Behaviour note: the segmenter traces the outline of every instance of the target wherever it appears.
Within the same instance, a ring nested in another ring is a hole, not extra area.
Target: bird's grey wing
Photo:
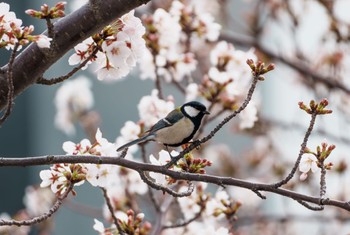
[[[155,132],[166,127],[172,126],[174,124],[182,118],[185,116],[181,113],[181,112],[177,110],[173,110],[173,111],[169,113],[166,117],[158,121],[148,132],[150,133]]]

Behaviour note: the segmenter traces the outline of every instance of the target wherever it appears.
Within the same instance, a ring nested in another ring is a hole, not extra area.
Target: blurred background
[[[256,1],[230,1],[221,0],[221,11],[217,19],[223,26],[223,32],[235,32],[233,43],[237,49],[248,50],[258,42],[257,50],[261,58],[276,63],[277,69],[268,75],[266,81],[259,84],[260,106],[258,124],[249,132],[232,134],[234,130],[234,124],[223,131],[215,138],[214,143],[223,143],[228,145],[233,156],[234,165],[241,161],[249,161],[248,151],[255,143],[253,136],[261,136],[261,132],[269,136],[269,142],[262,142],[273,145],[274,150],[268,153],[278,164],[265,161],[258,163],[267,165],[276,171],[270,182],[282,178],[276,173],[280,168],[285,176],[289,171],[290,165],[297,156],[303,136],[310,118],[299,110],[297,103],[303,100],[306,104],[311,99],[319,100],[325,97],[331,101],[331,108],[335,111],[333,115],[318,119],[316,129],[308,145],[313,149],[325,139],[337,147],[333,162],[335,166],[348,162],[349,142],[348,94],[337,87],[332,87],[319,81],[312,76],[283,62],[283,58],[288,58],[296,64],[322,76],[334,78],[346,87],[348,83],[348,40],[350,19],[346,13],[350,7],[349,1],[344,0],[332,1],[280,1],[276,0]],[[5,122],[0,131],[0,157],[17,157],[40,156],[51,154],[63,154],[62,143],[68,140],[76,143],[86,137],[84,130],[76,124],[76,135],[67,136],[54,126],[55,109],[54,102],[55,93],[60,85],[48,86],[34,85],[15,99],[15,105],[10,118]],[[272,234],[300,234],[300,230],[311,234],[327,234],[335,228],[338,234],[349,234],[349,214],[327,209],[323,213],[309,211],[295,202],[275,195],[268,194],[268,199],[258,207],[268,215],[261,219],[242,215],[242,234],[258,234],[248,230],[249,224],[267,221],[273,222],[264,228]],[[90,71],[79,72],[77,76],[84,74],[91,79],[95,101],[93,109],[100,114],[101,121],[99,126],[105,138],[112,142],[119,136],[121,128],[127,120],[137,121],[138,115],[137,104],[144,95],[149,95],[154,87],[154,82],[150,80],[140,80],[139,70],[135,69],[127,78],[117,82],[109,83],[100,83]],[[100,208],[103,203],[101,192],[87,184],[77,188],[78,196],[68,201],[55,216],[55,227],[52,234],[97,234],[92,230],[93,218],[101,216]],[[0,196],[0,213],[5,212],[11,215],[23,208],[23,198],[26,186],[40,183],[39,171],[45,167],[33,167],[19,168],[9,167],[0,169],[2,192]],[[36,1],[8,1],[13,11],[24,21],[23,25],[34,24],[36,34],[46,29],[44,22],[30,18],[23,12],[30,8],[37,9],[45,2]],[[350,198],[348,174],[342,172],[338,174],[331,173],[327,179],[330,196]],[[58,76],[71,69],[67,62],[72,50],[44,75],[48,78]],[[170,85],[166,85],[164,93],[174,95],[176,105],[181,105],[183,99],[178,91]],[[254,171],[247,172],[240,176],[247,180],[259,178]],[[317,188],[306,189],[302,185],[295,188],[314,195],[318,194]],[[1,66],[7,63],[9,53],[2,49]],[[68,1],[67,6],[68,11],[79,5],[82,1]],[[143,8],[138,10],[139,15],[150,9]],[[49,6],[53,5],[57,1],[45,1]],[[310,176],[317,186],[317,177]],[[274,57],[265,52],[270,52],[281,57]],[[158,0],[152,6],[162,5]],[[331,7],[324,2],[334,2]],[[210,131],[210,125],[205,131]],[[341,58],[336,61],[337,55]]]

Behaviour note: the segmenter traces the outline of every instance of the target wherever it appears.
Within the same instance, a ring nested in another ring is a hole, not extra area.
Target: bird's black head
[[[192,102],[185,103],[185,104],[181,106],[181,111],[184,115],[192,120],[195,119],[199,121],[200,122],[204,115],[209,113],[206,109],[206,108],[202,103],[195,101],[190,101]]]

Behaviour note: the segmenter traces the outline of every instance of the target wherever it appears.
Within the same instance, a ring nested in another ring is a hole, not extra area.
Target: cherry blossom
[[[258,112],[256,105],[254,101],[251,101],[249,105],[241,112],[239,117],[240,121],[239,128],[242,129],[248,129],[253,127],[255,122],[258,120],[257,114]]]
[[[308,172],[311,170],[312,173],[316,173],[319,169],[318,164],[317,166],[318,160],[314,155],[308,154],[307,155],[303,155],[300,162],[299,169],[302,173],[300,177],[300,180],[304,181],[307,177]]]
[[[33,186],[27,186],[25,190],[25,195],[23,199],[23,203],[25,204],[26,208],[28,214],[33,217],[35,216],[39,216],[47,212],[51,207],[56,198],[54,194],[52,193],[50,189],[44,188],[37,188]]]
[[[145,125],[146,127],[150,127],[156,123],[159,119],[163,118],[170,112],[174,109],[174,103],[172,97],[168,97],[167,101],[158,98],[158,91],[154,89],[151,94],[150,96],[146,96],[142,97],[138,105],[139,115],[141,120]]]
[[[91,90],[91,84],[89,80],[83,76],[79,76],[79,77],[73,80],[66,81],[57,91],[54,100],[56,108],[55,124],[57,128],[58,128],[68,135],[71,135],[75,133],[74,123],[77,118],[93,107],[94,101],[93,96]]]
[[[75,52],[69,59],[69,64],[73,65],[84,62],[89,57],[96,47],[100,48],[98,52],[84,67],[85,67],[93,61],[97,62],[95,71],[99,80],[110,81],[119,80],[127,75],[136,64],[138,60],[140,60],[146,49],[145,42],[142,35],[145,33],[145,29],[142,24],[140,19],[134,16],[134,10],[126,14],[109,26],[105,27],[104,31],[100,35],[93,37],[87,39],[75,47]],[[101,35],[108,35],[104,38],[101,38]]]
[[[164,150],[161,150],[158,155],[159,155],[158,159],[156,159],[152,153],[149,157],[151,163],[155,165],[164,165],[170,161],[170,156],[168,152]],[[156,182],[162,185],[166,185],[167,182],[166,177],[165,175],[153,172],[149,172],[149,176],[155,180],[155,182]],[[176,151],[174,150],[170,153],[173,157],[178,155],[179,153]],[[174,168],[177,169],[179,168]]]
[[[121,135],[116,139],[116,145],[119,146],[131,141],[137,139],[141,133],[141,126],[131,121],[127,121],[121,129],[120,132]],[[136,152],[138,148],[137,145],[133,145],[128,148],[128,154]]]
[[[200,182],[199,184],[198,182],[196,189],[190,196],[186,197],[181,197],[177,198],[180,208],[183,214],[185,219],[190,219],[194,217],[200,210],[201,209],[199,205],[197,203],[199,195],[200,197],[200,192],[206,188],[208,184]],[[184,186],[185,187],[181,187],[179,191],[183,191],[188,189]]]
[[[70,56],[68,60],[69,65],[75,65],[81,63],[88,58],[91,53],[92,53],[92,49],[94,45],[94,42],[92,38],[90,37],[86,39],[85,40],[74,47],[75,53]],[[90,61],[81,69],[86,69],[89,63],[90,65],[91,61]]]

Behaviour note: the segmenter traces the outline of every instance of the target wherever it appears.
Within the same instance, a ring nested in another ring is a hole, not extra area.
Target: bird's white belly
[[[172,145],[180,143],[192,133],[193,131],[194,126],[191,120],[184,118],[180,120],[172,126],[159,130],[156,135],[155,140],[161,143],[168,145]]]

